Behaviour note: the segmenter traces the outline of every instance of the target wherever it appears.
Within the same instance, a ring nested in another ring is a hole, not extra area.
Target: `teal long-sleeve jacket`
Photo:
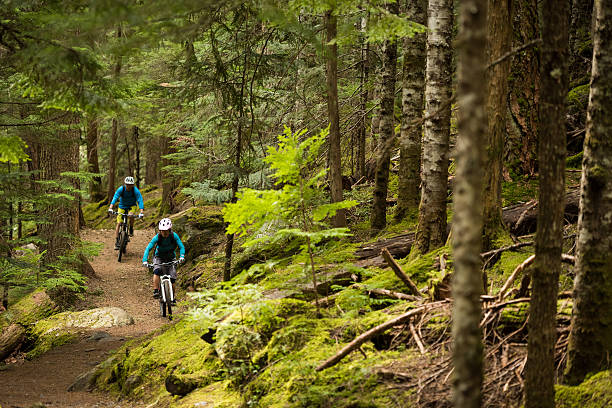
[[[173,232],[166,238],[162,237],[160,233],[154,236],[147,246],[144,252],[142,262],[148,262],[149,253],[156,245],[154,256],[157,256],[165,262],[175,259],[175,253],[177,246],[179,249],[179,257],[185,257],[185,248],[177,233]]]

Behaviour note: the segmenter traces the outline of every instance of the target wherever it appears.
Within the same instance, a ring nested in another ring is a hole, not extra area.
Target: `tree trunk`
[[[369,56],[369,43],[365,43],[365,32],[367,24],[367,17],[361,17],[361,32],[360,39],[361,43],[360,86],[361,93],[360,98],[360,102],[359,123],[356,131],[357,135],[356,152],[356,157],[355,161],[356,165],[355,175],[358,180],[366,176],[366,127],[368,92],[368,76],[369,66],[368,62]]]
[[[590,100],[587,119],[587,130],[585,142],[581,186],[581,204],[577,245],[576,275],[574,291],[575,295],[565,380],[571,384],[580,383],[588,373],[596,372],[610,367],[609,357],[612,352],[612,319],[609,312],[612,308],[612,220],[607,216],[612,210],[612,179],[609,175],[612,170],[610,159],[612,155],[612,57],[612,4],[608,2],[596,2],[595,9],[594,55],[591,79]]]
[[[132,130],[132,134],[133,146],[135,154],[135,174],[134,172],[136,186],[139,188],[141,187],[141,172],[140,174],[141,162],[140,157],[141,153],[139,143],[139,130],[138,126],[133,126]]]
[[[116,189],[116,167],[117,149],[118,127],[118,122],[116,118],[113,118],[111,128],[111,139],[109,159],[108,178],[107,198],[107,202],[110,203],[111,202]]]
[[[405,38],[403,44],[404,51],[402,97],[402,114],[400,136],[399,140],[400,146],[400,153],[398,199],[397,207],[394,217],[397,221],[401,220],[409,213],[418,211],[420,186],[420,167],[422,124],[414,121],[420,121],[423,113],[425,70],[425,49],[426,33],[419,33],[410,38]],[[407,2],[406,18],[414,22],[424,25],[426,24],[426,2],[421,0]]]
[[[94,173],[98,173],[100,172],[97,147],[98,133],[98,122],[97,118],[89,118],[86,134],[87,150],[88,171]],[[102,189],[102,182],[101,177],[94,177],[91,182],[89,188],[91,202],[97,202],[105,198]]]
[[[386,223],[387,196],[389,177],[390,155],[393,146],[394,136],[394,110],[397,56],[397,41],[394,39],[385,41],[383,53],[383,66],[381,82],[380,127],[380,140],[377,150],[374,195],[370,224],[373,231],[385,229]],[[399,14],[399,7],[398,3],[394,2],[387,5],[388,9],[391,14]]]
[[[337,46],[336,42],[337,26],[337,19],[332,10],[326,12],[325,19],[327,32],[326,59],[327,103],[329,123],[330,123],[329,138],[329,160],[330,172],[329,177],[330,183],[331,203],[343,201],[342,184],[341,141],[339,118],[337,76]],[[346,227],[346,211],[343,209],[337,211],[332,221],[333,227]]]
[[[453,21],[453,0],[430,0],[428,7],[428,25],[425,100],[425,114],[427,118],[424,127],[422,177],[421,199],[419,207],[419,218],[415,246],[418,253],[424,253],[444,245],[446,238],[446,211],[449,150],[452,64],[451,63],[452,50],[451,45]]]
[[[593,49],[590,45],[592,41],[593,0],[572,0],[571,13],[570,40],[571,54],[570,75],[570,87],[574,87],[579,85],[588,83],[589,74],[591,70],[592,51]]]
[[[128,132],[126,127],[122,127],[121,132],[123,136],[125,142],[126,152],[126,159],[128,171],[127,175],[134,177],[133,163],[131,151],[130,146],[130,141],[128,137]]]
[[[176,187],[176,183],[173,177],[171,175],[162,173],[162,198],[159,210],[159,215],[171,214],[176,211],[176,204],[174,200],[174,191]],[[174,150],[168,137],[164,137],[162,143],[162,156],[172,153]],[[171,164],[169,159],[163,158],[161,160],[161,166],[164,167]]]
[[[536,152],[536,145],[538,126],[538,110],[537,106],[539,98],[539,59],[537,55],[537,48],[535,45],[521,52],[514,55],[512,59],[511,72],[508,82],[510,92],[509,97],[511,120],[508,126],[508,139],[505,149],[505,161],[511,170],[518,174],[532,176],[536,174],[537,167]],[[537,0],[514,0],[514,36],[512,46],[516,48],[540,38]]]
[[[149,135],[147,143],[145,143],[145,181],[147,185],[158,184],[161,178],[160,173],[160,161],[161,151],[160,146],[161,144],[159,139]]]
[[[569,56],[568,29],[569,1],[544,0],[542,6],[542,44],[540,81],[541,96],[539,107],[540,128],[539,137],[539,199],[538,226],[535,243],[535,265],[532,275],[532,297],[530,305],[528,352],[525,387],[525,408],[554,408],[554,349],[556,338],[556,317],[558,282],[560,269],[563,238],[564,183],[566,143],[565,138],[566,102],[568,83],[568,68]]]
[[[108,204],[111,202],[115,191],[117,163],[117,142],[119,129],[118,118],[112,118],[111,135],[111,142],[109,158],[108,180],[107,197]],[[113,75],[115,79],[118,79],[121,71],[121,59],[119,58],[115,63],[113,70]],[[120,26],[117,29],[117,38],[122,38],[122,32]]]
[[[499,233],[503,231],[501,190],[502,182],[503,152],[506,135],[507,102],[508,90],[508,78],[511,59],[507,59],[490,67],[486,73],[488,89],[486,97],[487,114],[485,120],[488,120],[488,137],[485,143],[487,147],[484,166],[487,170],[484,175],[483,192],[483,249],[490,249]],[[488,36],[487,46],[488,62],[490,64],[510,51],[512,36],[512,0],[488,0],[487,26]]]
[[[51,204],[42,209],[41,213],[46,217],[46,222],[38,225],[38,236],[46,243],[41,247],[45,251],[42,261],[46,264],[56,261],[58,257],[65,254],[71,247],[71,237],[77,237],[79,229],[79,212],[78,199],[75,195],[74,200],[56,200]],[[57,137],[52,140],[41,141],[38,147],[40,168],[40,179],[46,181],[58,181],[62,172],[79,172],[79,133],[76,117],[72,114],[68,114],[59,124],[63,129],[58,131]],[[62,188],[51,186],[46,188],[45,194],[66,193]]]
[[[483,160],[487,126],[485,111],[485,88],[480,85],[485,72],[486,54],[487,0],[466,0],[461,2],[459,15],[458,68],[458,133],[456,151],[456,176],[454,185],[453,251],[455,268],[452,291],[454,300],[452,326],[454,374],[453,389],[453,404],[455,408],[480,408],[482,399],[481,390],[483,376],[483,354],[482,333],[480,328],[481,312],[480,297],[482,290],[481,256],[480,258],[483,219],[482,206]]]

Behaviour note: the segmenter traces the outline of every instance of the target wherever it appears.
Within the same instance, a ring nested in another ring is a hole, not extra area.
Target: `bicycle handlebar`
[[[112,210],[107,212],[113,215],[118,215],[125,216],[131,218],[144,218],[139,215],[132,214],[120,213],[116,211]]]

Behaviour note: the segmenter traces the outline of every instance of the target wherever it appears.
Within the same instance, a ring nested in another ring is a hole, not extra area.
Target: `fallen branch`
[[[422,297],[420,296],[409,295],[404,293],[391,291],[387,289],[377,288],[368,288],[363,285],[355,284],[351,286],[376,295],[388,297],[401,300],[413,301],[422,300]]]
[[[418,347],[421,354],[423,355],[427,354],[424,346],[418,334],[415,329],[414,325],[413,324],[411,319],[409,323],[409,328],[412,335]]]
[[[437,302],[429,303],[405,313],[367,331],[356,338],[344,347],[336,354],[319,365],[316,369],[316,371],[321,371],[336,364],[352,351],[360,346],[375,335],[392,327],[403,323],[414,316],[424,313],[430,310],[448,303],[447,300]]]
[[[520,273],[523,271],[533,263],[535,259],[535,255],[530,255],[524,262],[517,266],[511,275],[503,286],[500,290],[498,296],[498,300],[503,300],[507,295],[510,288]],[[574,265],[576,260],[574,256],[566,254],[561,254],[561,261],[567,263]]]
[[[418,288],[406,274],[401,267],[395,260],[390,253],[386,247],[381,250],[381,254],[387,263],[402,282],[404,282],[409,289],[413,296],[423,297]]]
[[[535,255],[530,255],[524,262],[517,266],[508,279],[502,287],[499,292],[498,297],[499,300],[503,300],[507,294],[509,289],[513,284],[519,274],[533,263],[535,259]]]

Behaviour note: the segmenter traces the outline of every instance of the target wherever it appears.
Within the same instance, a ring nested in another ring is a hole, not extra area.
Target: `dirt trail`
[[[135,325],[98,330],[93,332],[105,331],[109,336],[100,340],[91,340],[92,332],[83,332],[79,342],[62,346],[47,353],[32,361],[18,361],[5,367],[0,373],[0,404],[1,408],[20,407],[80,407],[84,408],[121,407],[143,407],[138,402],[118,401],[111,397],[100,393],[76,392],[68,392],[67,389],[79,375],[90,370],[94,366],[105,359],[115,349],[121,346],[127,339],[148,333],[169,322],[159,316],[157,304],[152,298],[151,279],[148,271],[141,267],[142,252],[155,232],[151,230],[136,230],[121,263],[117,262],[114,246],[114,231],[106,230],[84,230],[80,236],[85,240],[104,243],[104,249],[91,263],[96,273],[97,277],[89,281],[86,303],[88,308],[115,306],[123,308],[134,318]]]

